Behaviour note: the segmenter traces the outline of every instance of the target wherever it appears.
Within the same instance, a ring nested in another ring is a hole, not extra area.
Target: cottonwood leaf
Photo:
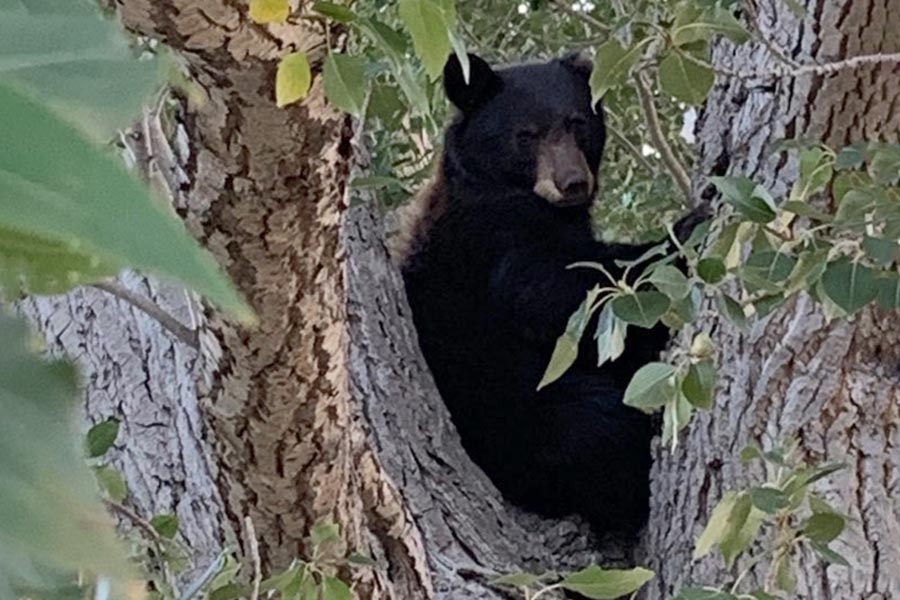
[[[431,0],[399,0],[399,15],[412,36],[415,49],[427,73],[432,80],[437,78],[442,72],[447,59],[452,49],[450,33],[453,24],[448,21],[443,7]]]
[[[311,86],[312,78],[311,68],[305,52],[296,52],[283,56],[279,63],[276,74],[276,104],[280,107],[284,107],[305,98],[308,94]]]
[[[603,308],[599,317],[595,338],[597,342],[598,360],[598,367],[609,361],[615,361],[624,352],[628,325],[616,317],[613,312],[611,304],[607,303]]]
[[[845,519],[841,516],[835,513],[827,513],[823,512],[814,514],[807,519],[802,531],[808,538],[815,542],[826,544],[838,537],[843,531],[845,524]]]
[[[169,514],[161,514],[152,518],[150,522],[155,531],[164,538],[172,540],[177,534],[179,526],[179,520],[177,516]]]
[[[729,518],[738,500],[738,495],[734,492],[729,491],[725,493],[720,501],[714,508],[708,522],[696,543],[693,555],[694,560],[699,559],[707,555],[713,547],[718,544],[724,539],[728,532],[729,526]]]
[[[501,576],[492,580],[492,584],[516,587],[530,587],[540,582],[541,578],[538,576],[530,573],[522,572],[518,572]]]
[[[848,314],[855,313],[877,297],[879,286],[871,269],[857,262],[853,262],[847,258],[843,258],[828,265],[822,277],[821,282],[824,290],[830,299]]]
[[[714,82],[714,72],[709,68],[690,61],[678,52],[672,52],[659,63],[659,79],[662,90],[678,100],[691,105],[700,105],[704,103]]]
[[[675,368],[669,364],[657,362],[652,362],[640,368],[635,374],[626,389],[623,402],[627,405],[648,412],[662,407],[675,396],[676,391],[672,382],[672,377],[675,373]]]
[[[322,577],[322,600],[353,600],[354,594],[346,583],[341,580],[328,575]]]
[[[605,569],[592,565],[580,571],[569,574],[562,579],[559,584],[562,588],[582,595],[593,600],[615,599],[632,594],[638,590],[654,577],[654,571],[639,567],[627,570],[613,569]]]
[[[250,0],[249,15],[254,22],[262,24],[273,23],[282,23],[286,21],[291,11],[289,0]]]
[[[710,179],[722,193],[724,199],[738,210],[744,216],[751,221],[758,223],[768,223],[775,219],[776,213],[771,197],[766,190],[747,177],[711,177]]]
[[[592,96],[592,104],[596,104],[610,89],[623,85],[626,81],[632,68],[640,57],[643,49],[650,38],[641,41],[629,48],[624,48],[616,38],[611,38],[597,48],[592,71],[589,82]]]
[[[691,288],[690,283],[685,275],[677,268],[671,265],[665,265],[655,269],[647,281],[652,284],[661,292],[674,301],[683,298],[690,292]]]
[[[317,1],[313,6],[314,11],[335,21],[343,23],[350,23],[356,18],[356,14],[349,7],[332,2],[322,1]]]
[[[682,391],[689,402],[695,407],[706,410],[712,408],[716,383],[716,368],[714,363],[710,358],[691,364],[682,384]]]
[[[91,427],[86,436],[87,450],[87,454],[89,458],[95,458],[104,455],[113,445],[118,435],[119,429],[119,422],[115,419],[108,419]]]
[[[613,311],[618,318],[630,324],[649,329],[654,326],[668,309],[671,302],[667,296],[659,292],[641,291],[640,292],[618,295],[612,302]]]
[[[356,116],[361,116],[365,100],[366,86],[364,74],[365,60],[361,58],[339,53],[331,52],[326,59],[323,68],[323,84],[326,97],[331,104],[343,111]]]

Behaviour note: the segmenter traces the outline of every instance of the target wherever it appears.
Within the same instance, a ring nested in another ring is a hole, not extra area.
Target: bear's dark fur
[[[600,261],[613,273],[620,273],[613,260],[637,258],[647,247],[595,242],[588,212],[606,136],[602,109],[592,110],[588,81],[589,67],[572,58],[495,70],[471,55],[471,79],[465,84],[459,62],[452,57],[445,70],[445,91],[460,113],[447,130],[440,172],[420,200],[417,215],[407,226],[400,259],[421,347],[467,451],[511,502],[551,517],[580,513],[599,531],[636,531],[644,522],[648,509],[651,424],[650,417],[622,404],[624,390],[637,368],[657,358],[669,338],[666,329],[630,329],[625,354],[598,370],[596,344],[586,333],[577,362],[561,379],[536,392],[557,340],[588,289],[602,281],[596,270],[566,268],[577,261]]]

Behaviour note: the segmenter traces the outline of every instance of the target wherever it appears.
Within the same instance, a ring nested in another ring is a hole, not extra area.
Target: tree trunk
[[[851,467],[825,480],[821,488],[830,502],[857,520],[833,546],[851,562],[851,567],[827,566],[813,556],[799,557],[797,598],[885,599],[900,597],[900,505],[894,499],[900,496],[900,394],[898,384],[900,317],[868,308],[852,320],[828,323],[810,298],[803,296],[759,322],[745,334],[711,311],[698,328],[711,333],[719,348],[720,380],[715,410],[696,418],[678,452],[656,449],[651,520],[644,542],[644,552],[657,574],[647,597],[660,600],[686,584],[721,584],[729,579],[719,556],[692,562],[693,545],[723,492],[745,486],[750,475],[737,460],[741,448],[752,441],[767,447],[784,436],[798,435],[804,454],[814,461],[846,461]],[[748,175],[769,186],[777,195],[784,195],[797,172],[797,162],[771,150],[771,143],[779,138],[808,137],[838,147],[859,140],[883,138],[896,143],[900,125],[898,65],[887,63],[834,74],[764,82],[724,81],[714,90],[699,128],[700,157],[695,181],[699,193],[708,174]],[[807,2],[806,16],[797,18],[783,2],[761,3],[763,33],[800,63],[827,62],[862,54],[888,53],[900,51],[900,0],[823,0]],[[722,42],[713,54],[716,64],[745,72],[776,64],[766,50],[756,45],[737,48]],[[768,564],[755,569],[748,582],[762,584]]]
[[[330,519],[340,524],[347,549],[376,558],[378,567],[349,573],[359,597],[376,599],[505,598],[487,582],[497,573],[525,568],[557,569],[597,562],[623,562],[625,550],[613,539],[598,552],[582,523],[539,519],[510,508],[463,450],[418,349],[400,278],[386,251],[378,214],[372,202],[350,203],[349,177],[363,157],[353,122],[326,104],[319,74],[327,48],[325,31],[316,21],[303,19],[287,25],[260,26],[246,19],[246,5],[225,0],[118,0],[118,13],[129,30],[160,39],[181,55],[203,101],[183,101],[174,123],[162,123],[159,112],[150,112],[131,138],[145,175],[165,191],[189,228],[220,260],[261,317],[259,326],[249,331],[232,325],[176,287],[129,274],[121,282],[133,292],[147,296],[199,332],[199,351],[173,338],[149,317],[111,295],[90,288],[57,298],[28,300],[23,309],[40,325],[52,349],[77,358],[87,374],[85,405],[89,422],[114,416],[123,423],[113,460],[129,481],[129,506],[145,519],[162,512],[178,514],[185,543],[193,551],[191,572],[173,583],[182,586],[229,544],[246,545],[245,517],[251,518],[258,538],[263,569],[267,574],[310,552],[306,539],[314,522]],[[315,74],[311,93],[302,103],[283,110],[275,106],[273,85],[278,57],[299,49],[308,53]],[[331,29],[330,40],[339,45],[343,32]]]

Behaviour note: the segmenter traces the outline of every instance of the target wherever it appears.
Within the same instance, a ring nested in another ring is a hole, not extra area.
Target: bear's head
[[[462,66],[454,54],[444,68],[444,83],[447,96],[460,113],[447,132],[444,151],[455,167],[477,182],[534,192],[553,205],[562,207],[587,206],[595,195],[596,176],[605,142],[605,131],[602,107],[598,104],[592,106],[589,86],[590,64],[575,55],[543,63],[518,65],[495,70],[482,59],[469,54],[470,75],[468,82],[464,79]]]

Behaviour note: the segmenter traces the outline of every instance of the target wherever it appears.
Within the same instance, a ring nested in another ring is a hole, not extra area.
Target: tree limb
[[[141,296],[114,282],[108,281],[94,284],[93,287],[111,294],[129,303],[157,321],[166,330],[179,340],[196,350],[200,349],[197,331],[186,326],[179,322],[175,317],[168,313],[147,297]]]
[[[634,76],[638,93],[651,141],[660,154],[664,163],[681,191],[690,205],[693,205],[692,199],[690,178],[684,165],[680,162],[662,130],[654,99],[643,71],[637,71]]]

